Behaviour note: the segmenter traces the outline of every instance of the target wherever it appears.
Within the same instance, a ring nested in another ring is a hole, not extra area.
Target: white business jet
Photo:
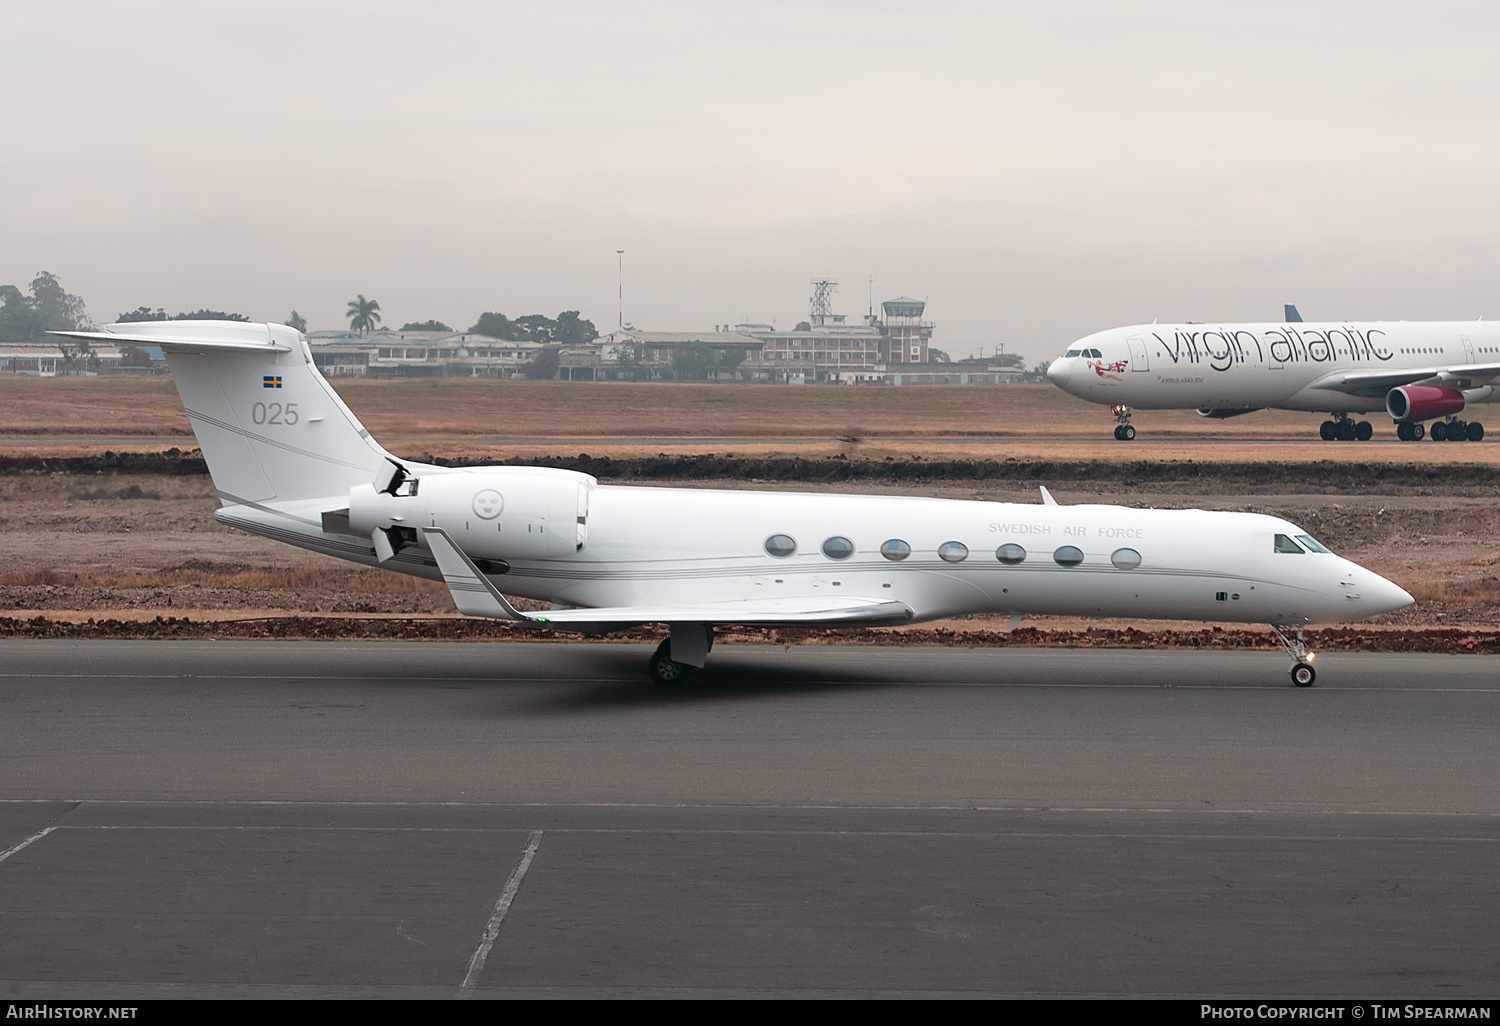
[[[1352,419],[1351,414],[1387,411],[1401,440],[1480,441],[1484,435],[1483,424],[1458,417],[1469,405],[1500,400],[1500,322],[1352,322],[1303,323],[1294,306],[1286,306],[1287,323],[1215,324],[1152,324],[1110,329],[1080,339],[1049,365],[1047,375],[1054,384],[1077,397],[1114,408],[1116,440],[1133,441],[1132,409],[1194,409],[1205,418],[1222,419],[1269,408],[1330,413],[1319,429],[1323,440],[1369,440],[1374,430],[1368,421]]]
[[[1409,605],[1413,598],[1391,582],[1328,551],[1299,527],[1275,517],[1243,513],[1157,510],[1100,505],[1036,505],[912,498],[608,486],[583,473],[528,467],[447,468],[395,458],[375,442],[315,367],[305,337],[287,326],[213,321],[112,324],[102,333],[65,333],[81,340],[158,344],[167,360],[223,505],[215,515],[220,523],[343,559],[446,582],[459,612],[557,630],[600,634],[646,623],[668,623],[671,633],[649,661],[649,672],[660,683],[676,683],[705,664],[717,625],[848,627],[902,624],[974,613],[1008,613],[1012,629],[1028,613],[1269,623],[1293,658],[1293,682],[1308,687],[1316,678],[1301,630],[1304,624],[1364,619]],[[571,608],[520,612],[506,594]]]

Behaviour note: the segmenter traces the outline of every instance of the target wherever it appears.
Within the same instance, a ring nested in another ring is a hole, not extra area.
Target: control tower
[[[907,297],[900,297],[882,302],[887,341],[881,356],[885,363],[927,363],[929,345],[934,324],[922,320],[926,301]]]

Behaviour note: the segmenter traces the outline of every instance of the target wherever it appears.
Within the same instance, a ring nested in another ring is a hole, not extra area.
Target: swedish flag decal
[[[263,388],[274,388],[278,389],[282,387],[282,380],[280,376],[267,375],[263,377]]]

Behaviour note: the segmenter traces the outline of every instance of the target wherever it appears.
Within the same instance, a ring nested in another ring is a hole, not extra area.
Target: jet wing
[[[1440,385],[1460,389],[1478,387],[1489,383],[1500,374],[1500,363],[1464,364],[1421,368],[1362,371],[1335,371],[1313,382],[1309,387],[1363,396],[1376,397],[1392,388],[1417,383]]]
[[[646,623],[699,623],[765,626],[870,626],[907,623],[914,615],[910,607],[900,601],[852,596],[742,600],[700,604],[570,609],[531,614],[519,612],[441,528],[421,529],[459,611],[467,615],[526,622],[563,630],[600,630]]]

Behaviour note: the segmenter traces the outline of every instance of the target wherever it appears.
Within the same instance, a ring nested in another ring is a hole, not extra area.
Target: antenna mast
[[[814,288],[814,293],[810,300],[811,306],[811,323],[814,328],[824,326],[832,321],[831,296],[837,289],[837,281],[830,279],[815,279],[810,282]]]

